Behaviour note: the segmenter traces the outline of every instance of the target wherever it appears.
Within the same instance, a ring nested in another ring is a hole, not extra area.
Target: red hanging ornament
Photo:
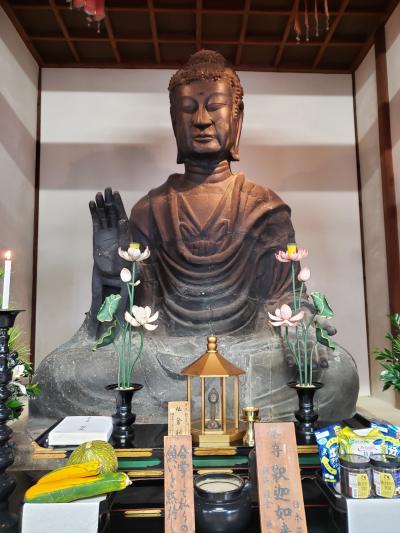
[[[305,8],[305,22],[306,38],[306,42],[309,42],[309,26],[308,7],[308,0],[304,0]]]
[[[96,0],[96,11],[94,16],[94,20],[97,22],[99,22],[105,18],[105,0]]]
[[[315,27],[315,36],[318,37],[319,37],[319,25],[318,6],[318,0],[314,0],[314,9]]]
[[[329,9],[328,0],[325,0],[324,3],[325,12],[326,22],[326,30],[329,31],[330,25],[330,16]]]
[[[70,3],[71,8],[83,9],[84,13],[88,16],[89,22],[94,21],[100,23],[105,17],[105,0],[67,0],[67,3]]]
[[[85,13],[90,16],[94,16],[96,13],[96,0],[86,0],[85,2],[84,9]]]
[[[309,12],[308,0],[304,0],[304,18],[305,40],[308,43],[310,39],[310,21],[309,17],[312,12],[312,2],[311,5],[311,11]],[[294,28],[296,35],[296,39],[298,43],[301,41],[302,29],[300,18],[300,2],[299,2],[296,9],[294,19]],[[314,0],[314,8],[315,30],[315,36],[319,38],[319,21],[318,0]],[[330,23],[330,17],[328,0],[324,0],[324,11],[326,22],[326,31],[329,31]]]

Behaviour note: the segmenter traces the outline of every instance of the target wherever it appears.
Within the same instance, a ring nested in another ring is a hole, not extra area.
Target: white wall
[[[393,161],[396,190],[396,202],[398,210],[398,227],[400,236],[400,4],[393,13],[386,25],[385,30],[386,37],[388,80],[388,87],[390,106],[392,147]]]
[[[384,338],[390,327],[389,316],[389,303],[385,235],[383,211],[378,121],[377,92],[375,64],[375,49],[372,48],[358,69],[355,75],[357,119],[360,165],[361,185],[361,195],[363,210],[363,219],[366,285],[368,316],[369,344],[372,351],[386,346]],[[395,399],[392,391],[382,392],[382,382],[378,381],[381,368],[371,354],[371,389],[373,394],[391,402]]]
[[[373,47],[355,73],[358,135],[361,171],[365,260],[369,336],[371,352],[370,360],[371,376],[371,389],[374,396],[378,396],[390,403],[394,403],[394,390],[382,391],[382,382],[379,378],[382,367],[376,362],[372,352],[377,348],[390,347],[384,336],[391,326],[388,317],[390,312],[389,303],[385,237],[383,211],[378,122],[378,112],[376,78],[375,52]],[[400,6],[398,6],[385,25],[387,71],[390,108],[393,163],[394,168],[398,222],[400,235],[400,61]],[[398,247],[398,242],[392,244]]]
[[[1,189],[0,202],[0,256],[2,265],[5,250],[11,249],[13,253],[13,266],[10,305],[15,308],[26,309],[25,313],[16,321],[24,333],[25,339],[29,344],[31,311],[33,231],[35,169],[36,116],[37,104],[38,66],[1,7],[0,10],[0,185]]]
[[[147,191],[163,182],[169,174],[177,170],[175,144],[170,124],[167,88],[172,71],[138,70],[73,70],[43,69],[42,138],[37,318],[37,360],[71,336],[81,323],[90,302],[91,262],[91,224],[87,202],[108,184],[121,191],[127,210]],[[312,271],[311,288],[325,292],[336,312],[335,322],[339,330],[337,340],[352,352],[359,366],[363,394],[368,393],[369,388],[360,237],[351,77],[344,75],[247,73],[240,73],[245,92],[245,119],[240,153],[242,161],[233,168],[244,170],[249,178],[276,191],[291,205],[298,244],[310,248],[308,263]]]

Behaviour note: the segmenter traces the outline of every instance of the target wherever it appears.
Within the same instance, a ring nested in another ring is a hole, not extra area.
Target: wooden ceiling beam
[[[134,7],[129,4],[106,6],[105,28],[107,33],[102,35],[94,35],[89,32],[84,32],[72,35],[62,16],[62,11],[70,9],[67,3],[57,3],[57,0],[44,0],[38,5],[34,2],[15,5],[6,0],[0,0],[6,12],[32,54],[40,65],[47,65],[36,48],[35,41],[59,41],[67,43],[75,61],[74,66],[91,66],[80,59],[75,42],[108,42],[112,48],[117,66],[140,68],[144,63],[126,63],[121,57],[117,43],[153,43],[155,62],[153,68],[168,68],[168,64],[161,61],[160,43],[189,44],[199,49],[203,46],[223,45],[236,46],[236,52],[232,59],[237,67],[242,69],[267,71],[320,72],[352,72],[358,67],[372,45],[376,32],[385,22],[398,4],[400,0],[390,0],[387,9],[352,9],[350,0],[342,0],[339,9],[331,11],[332,24],[323,41],[302,42],[300,47],[320,47],[311,68],[307,67],[303,70],[296,64],[290,65],[282,61],[285,48],[299,46],[294,39],[288,40],[293,26],[296,9],[305,5],[299,0],[293,0],[292,9],[251,9],[251,0],[245,0],[241,9],[204,8],[203,0],[197,0],[194,6],[189,8],[173,7],[155,7],[155,0],[147,0],[143,7]],[[132,37],[128,35],[116,37],[111,22],[110,13],[145,13],[149,16],[151,33],[145,37]],[[204,15],[213,15],[241,17],[240,34],[236,39],[205,39],[203,33]],[[18,11],[25,11],[26,15],[22,20],[29,19],[29,13],[36,11],[52,12],[61,31],[59,35],[29,35],[17,17]],[[192,14],[195,20],[195,30],[192,35],[176,34],[159,34],[157,26],[157,13],[166,13],[171,15]],[[250,16],[287,16],[286,25],[282,36],[246,36]],[[372,17],[377,19],[366,42],[357,40],[357,31],[350,38],[337,40],[334,35],[340,22],[344,16],[350,25],[352,17]],[[350,48],[356,51],[356,58],[350,68],[340,69],[318,68],[326,48]],[[242,65],[243,46],[254,46],[275,47],[277,50],[272,67],[263,65]],[[299,13],[304,15],[304,9],[299,9]],[[94,59],[91,65],[98,66]]]
[[[17,5],[13,5],[12,7],[14,11],[34,11],[32,10],[39,11],[50,11],[51,9],[49,5],[37,5],[35,6],[27,4],[19,4]]]
[[[385,16],[386,11],[381,9],[348,9],[345,16],[366,17]],[[292,11],[285,9],[250,9],[249,15],[264,16],[290,16]],[[154,13],[165,13],[180,14],[178,13],[196,14],[198,10],[196,3],[196,8],[176,7],[154,7]],[[110,6],[106,5],[106,12],[148,13],[148,8],[143,7],[125,6]],[[243,9],[204,8],[200,11],[205,14],[238,15],[243,14]],[[20,4],[11,6],[14,11],[36,11],[40,10],[47,11],[51,9],[49,5],[45,4],[34,5],[32,4]],[[66,3],[57,5],[57,10],[67,10],[71,8]],[[333,17],[337,16],[341,11],[334,10],[329,13]],[[304,9],[300,9],[299,13],[304,16]]]
[[[81,63],[77,65],[74,63],[66,64],[54,62],[46,64],[46,67],[51,68],[119,68],[123,69],[128,68],[137,69],[141,69],[145,68],[158,70],[161,69],[174,69],[179,68],[183,65],[178,62],[165,62],[162,64],[158,64],[144,61],[142,62],[124,61],[124,63],[118,64],[108,61],[97,61],[99,62],[87,63]],[[348,74],[352,72],[348,69],[332,69],[322,68],[314,70],[310,68],[306,68],[298,67],[298,65],[285,65],[278,68],[270,66],[256,64],[252,65],[245,64],[236,66],[236,71],[269,72],[307,73],[340,74]]]
[[[296,13],[299,7],[300,0],[294,0],[290,14],[284,31],[280,45],[275,57],[274,62],[274,67],[278,67],[281,61],[282,57],[285,47],[287,41],[290,33],[290,31],[293,25]]]
[[[96,36],[70,36],[70,40],[73,42],[81,41],[84,42],[110,42],[110,39],[108,37]],[[33,35],[29,37],[33,41],[42,41],[57,42],[55,41],[67,42],[64,36],[50,35]],[[145,41],[148,42],[153,42],[150,38]],[[137,41],[140,42],[142,41]]]
[[[0,0],[0,5],[4,10],[7,15],[16,29],[18,33],[29,50],[34,58],[40,66],[44,65],[43,59],[38,51],[30,40],[30,39],[24,28],[18,19],[15,13],[6,0]]]
[[[334,20],[331,22],[330,27],[325,37],[324,41],[319,50],[313,62],[312,67],[315,68],[319,65],[324,53],[328,46],[339,23],[342,19],[347,8],[350,0],[342,0],[339,11]]]
[[[239,42],[237,46],[235,58],[235,65],[240,64],[242,52],[243,45],[246,35],[248,24],[249,13],[251,5],[251,0],[245,0],[244,11],[243,11],[241,27],[239,39]]]
[[[365,57],[372,46],[374,42],[376,33],[377,31],[384,22],[386,17],[382,17],[378,18],[375,24],[372,32],[367,41],[363,45],[359,53],[355,59],[353,63],[352,70],[354,71],[358,68],[362,61]]]
[[[161,64],[161,57],[157,31],[156,18],[154,4],[154,0],[147,0],[148,10],[149,11],[150,23],[153,44],[156,63]]]
[[[372,32],[368,39],[363,46],[358,55],[355,59],[352,65],[352,71],[354,72],[360,65],[374,43],[376,34],[380,27],[384,25],[391,15],[392,13],[399,3],[399,0],[392,0],[389,4],[386,11],[377,19],[376,23]]]
[[[248,46],[279,46],[281,42],[279,39],[273,38],[268,39],[264,38],[247,38],[242,42],[235,39],[205,39],[205,45],[238,45],[240,44]],[[158,37],[158,43],[174,43],[178,44],[183,43],[192,44],[196,44],[196,38],[190,35],[160,34]],[[109,37],[98,36],[70,35],[70,40],[74,42],[110,42]],[[115,44],[120,42],[125,43],[153,43],[152,37],[114,37]],[[33,41],[57,41],[66,42],[65,37],[56,35],[33,35],[28,38]],[[331,41],[327,47],[340,47],[344,48],[353,47],[363,47],[363,43],[351,41]],[[305,42],[300,46],[311,47],[315,47],[319,45],[311,41],[307,43]],[[297,41],[287,41],[285,46],[291,47],[298,46]]]
[[[114,53],[115,59],[118,64],[121,63],[121,58],[118,47],[117,42],[116,43],[114,32],[108,15],[106,11],[104,22],[107,34],[110,41]]]
[[[51,10],[54,16],[61,31],[64,36],[68,46],[76,62],[78,63],[80,62],[80,58],[75,46],[75,45],[70,38],[68,30],[61,15],[56,6],[54,0],[48,0]]]
[[[196,50],[200,50],[202,45],[202,0],[196,0],[196,19],[195,23],[196,41]]]

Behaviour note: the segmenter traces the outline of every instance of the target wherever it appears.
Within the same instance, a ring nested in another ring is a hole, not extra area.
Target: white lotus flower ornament
[[[10,384],[19,387],[23,395],[27,394],[26,386],[21,383],[17,380],[24,374],[25,370],[25,367],[23,363],[16,365],[12,370],[12,381],[10,381]]]
[[[158,319],[159,313],[158,311],[153,314],[149,306],[143,307],[136,306],[134,305],[131,310],[132,316],[129,312],[125,312],[125,320],[130,324],[135,327],[144,327],[146,330],[153,331],[159,326],[156,324],[151,324]]]
[[[123,268],[120,273],[120,277],[123,282],[127,283],[131,282],[132,278],[132,274],[130,270],[127,268]],[[138,280],[133,284],[135,287],[137,286],[141,283],[140,280]]]
[[[23,363],[16,365],[12,370],[12,381],[14,381],[21,377],[23,374],[25,370],[25,367]]]
[[[130,243],[129,247],[127,251],[122,250],[122,248],[118,247],[118,252],[119,256],[127,261],[134,262],[140,262],[146,260],[150,256],[150,252],[147,246],[143,252],[140,251],[140,245],[137,243]]]
[[[23,395],[25,395],[27,394],[27,390],[25,386],[21,383],[17,381],[13,381],[9,382],[10,385],[14,385],[18,387]]]

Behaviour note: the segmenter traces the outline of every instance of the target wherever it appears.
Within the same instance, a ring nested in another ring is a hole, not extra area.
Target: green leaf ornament
[[[392,323],[396,328],[398,330],[400,330],[400,314],[398,313],[396,313],[392,315],[391,316],[390,318]]]
[[[311,297],[313,301],[314,306],[318,315],[328,319],[333,317],[334,313],[327,300],[324,294],[316,292],[311,293]]]
[[[114,318],[114,316],[119,306],[121,298],[120,294],[112,294],[107,296],[99,310],[97,315],[97,319],[101,322],[111,322]]]
[[[114,341],[116,334],[116,324],[114,321],[103,334],[96,340],[95,344],[92,349],[92,351],[96,351],[99,347],[100,348],[104,347],[110,344]]]
[[[318,324],[316,327],[316,337],[318,342],[323,345],[333,350],[334,350],[336,346],[335,344],[330,338],[326,330],[320,326]]]
[[[31,383],[31,384],[26,386],[26,389],[29,397],[37,397],[43,392],[39,383],[35,382],[36,383]]]
[[[23,407],[25,405],[19,400],[14,398],[6,401],[6,406],[11,409],[19,409]]]

